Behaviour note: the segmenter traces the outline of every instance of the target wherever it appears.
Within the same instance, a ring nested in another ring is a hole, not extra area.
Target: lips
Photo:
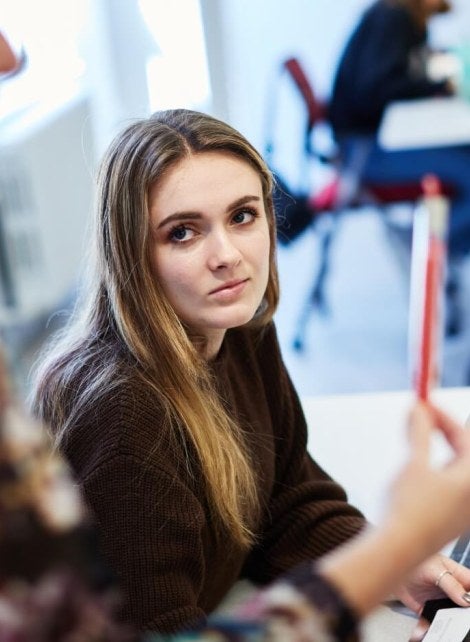
[[[217,288],[211,291],[210,294],[214,294],[225,290],[229,290],[235,288],[243,283],[244,283],[248,280],[246,279],[240,279],[236,280],[228,281],[223,284]]]
[[[210,295],[214,295],[226,293],[235,292],[243,288],[244,284],[249,280],[247,279],[238,279],[236,280],[228,281],[223,284],[209,293]]]

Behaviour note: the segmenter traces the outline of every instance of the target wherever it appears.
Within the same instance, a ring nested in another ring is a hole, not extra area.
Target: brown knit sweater
[[[245,431],[260,482],[259,493],[262,509],[257,545],[247,554],[230,545],[229,537],[217,539],[214,534],[201,486],[196,476],[188,473],[183,452],[174,436],[163,430],[159,405],[137,382],[121,386],[98,401],[91,412],[82,415],[72,424],[64,449],[81,484],[85,496],[96,518],[105,555],[120,579],[126,599],[123,617],[143,629],[172,632],[198,622],[214,609],[236,581],[243,577],[263,585],[307,558],[316,558],[356,533],[364,524],[363,516],[347,503],[344,491],[306,453],[306,425],[299,401],[282,361],[274,326],[270,326],[256,342],[249,330],[228,330],[219,355],[212,366],[229,409]]]

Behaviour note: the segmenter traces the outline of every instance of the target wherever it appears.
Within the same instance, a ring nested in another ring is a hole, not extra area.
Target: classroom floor
[[[296,351],[293,347],[296,325],[317,268],[319,236],[311,229],[291,245],[279,247],[278,256],[281,290],[281,300],[276,319],[282,351],[291,376],[300,394],[308,395],[406,389],[411,381],[408,364],[408,282],[409,267],[400,247],[391,242],[387,229],[376,210],[368,208],[346,214],[342,219],[333,244],[331,268],[328,281],[329,313],[325,316],[314,310],[308,324],[303,352]],[[470,359],[470,259],[462,267],[464,330],[458,336],[446,339],[443,351],[441,383],[445,386],[469,385]]]

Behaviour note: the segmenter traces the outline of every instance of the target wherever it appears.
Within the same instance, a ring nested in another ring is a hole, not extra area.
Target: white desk
[[[412,393],[400,391],[379,393],[309,397],[302,400],[309,427],[308,448],[315,460],[346,489],[350,502],[360,508],[371,522],[377,521],[380,517],[388,487],[406,456],[406,417],[412,401]],[[414,618],[393,611],[382,606],[364,624],[364,638],[366,642],[407,642],[416,623]],[[432,399],[458,420],[464,422],[470,414],[470,388],[448,388],[435,391]],[[445,457],[448,451],[437,435],[432,456],[438,461]]]
[[[308,447],[311,454],[320,465],[346,488],[350,501],[361,509],[372,523],[380,518],[382,503],[389,484],[404,461],[407,453],[406,436],[407,415],[412,402],[412,393],[407,391],[351,394],[305,397],[302,402],[309,427]],[[464,422],[470,414],[470,387],[464,388],[445,388],[434,391],[433,399],[459,421]],[[438,458],[445,456],[447,450],[436,434],[434,456]]]
[[[379,144],[385,149],[391,151],[396,150],[442,146],[470,144],[470,102],[460,97],[443,97],[401,101],[390,104],[385,111],[378,134]]]

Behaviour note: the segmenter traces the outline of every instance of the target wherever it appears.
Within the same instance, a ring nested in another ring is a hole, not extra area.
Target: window
[[[149,29],[153,35],[160,49],[160,53],[149,59],[147,67],[148,85],[151,111],[176,107],[185,107],[206,110],[210,96],[209,79],[199,0],[180,0],[176,3],[165,0],[140,0],[139,4]]]
[[[41,101],[52,102],[72,91],[85,71],[85,65],[80,53],[80,35],[83,29],[88,12],[88,0],[42,0],[38,2],[31,0],[17,0],[10,2],[3,0],[1,4],[2,20],[0,27],[16,50],[24,47],[27,57],[26,67],[16,76],[0,84],[0,119]]]

